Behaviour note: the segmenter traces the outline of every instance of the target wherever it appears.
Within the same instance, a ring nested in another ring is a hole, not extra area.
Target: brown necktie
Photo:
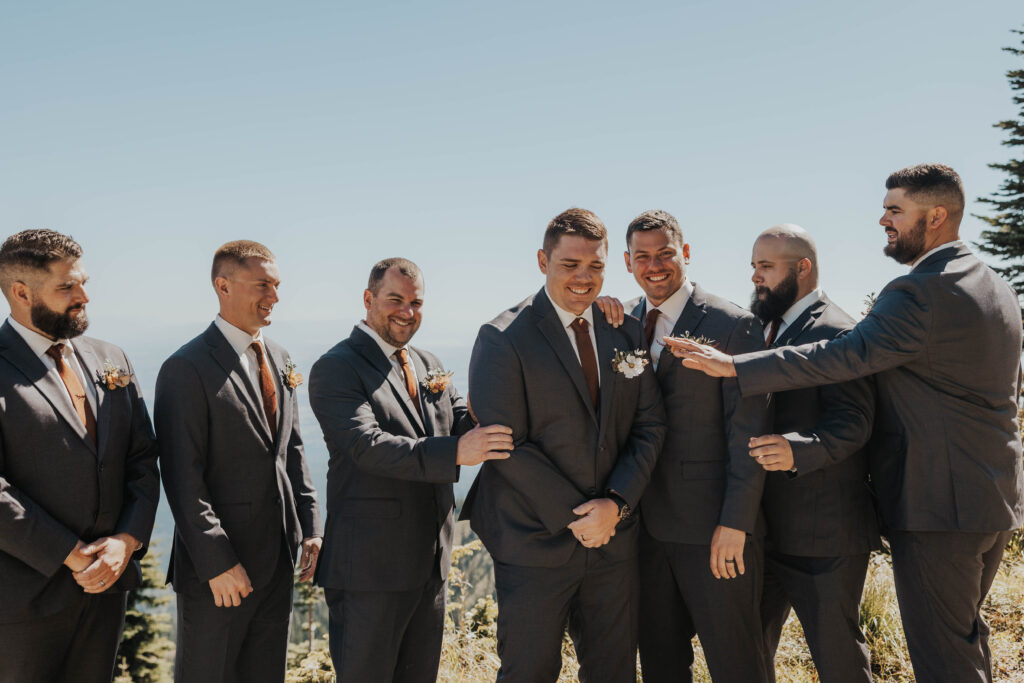
[[[412,367],[408,357],[408,352],[406,348],[397,349],[395,354],[399,361],[403,373],[406,386],[408,393],[414,404],[422,421],[423,415],[418,396],[417,385]]]
[[[578,353],[592,402],[595,408],[599,408],[599,377],[597,364],[592,342],[588,330],[588,322],[582,318],[576,318],[570,326],[574,331]]]
[[[647,312],[644,330],[645,338],[648,349],[650,349],[653,339],[657,320],[661,312],[659,309],[655,308]]]
[[[98,445],[97,429],[94,415],[87,401],[84,388],[78,376],[64,361],[62,353],[65,344],[55,344],[45,351],[54,361],[58,372],[70,396],[75,409],[89,436],[94,444]]]
[[[261,342],[253,341],[250,346],[255,351],[257,362],[259,366],[259,381],[261,397],[265,414],[271,430],[272,437],[276,440],[278,427],[277,422],[277,401],[275,384]]]
[[[772,347],[776,339],[781,323],[781,319],[775,318],[770,322],[768,334],[766,338],[766,347]]]

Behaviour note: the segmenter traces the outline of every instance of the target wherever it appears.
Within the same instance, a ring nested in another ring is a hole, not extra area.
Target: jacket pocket
[[[401,502],[396,499],[372,498],[357,498],[344,501],[341,510],[341,517],[378,518],[398,518],[401,514]]]

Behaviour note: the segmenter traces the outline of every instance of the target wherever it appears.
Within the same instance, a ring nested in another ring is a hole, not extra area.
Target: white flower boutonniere
[[[646,350],[641,349],[625,352],[616,349],[612,362],[613,370],[629,379],[632,379],[641,375],[649,362]]]
[[[110,359],[106,359],[102,369],[96,371],[98,383],[106,386],[108,390],[112,391],[118,388],[124,388],[130,383],[132,376],[128,371],[114,364]]]
[[[450,371],[446,371],[441,368],[433,368],[428,370],[426,377],[421,383],[422,386],[433,394],[437,394],[442,393],[447,390],[451,383],[451,378],[455,372]]]
[[[284,371],[284,380],[290,388],[295,389],[303,383],[304,379],[302,374],[296,371],[297,366],[290,357],[286,361]]]

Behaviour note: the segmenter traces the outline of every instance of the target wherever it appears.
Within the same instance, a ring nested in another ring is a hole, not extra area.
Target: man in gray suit
[[[181,683],[229,683],[278,682],[284,679],[295,557],[302,544],[301,580],[312,579],[322,534],[319,510],[303,453],[296,396],[301,378],[285,350],[262,335],[262,328],[270,324],[281,278],[274,256],[264,245],[246,240],[224,244],[214,255],[211,278],[220,303],[220,314],[208,328],[165,360],[158,376],[154,411],[165,490],[176,523],[168,577],[177,594],[178,632],[174,679]]]
[[[664,347],[661,337],[670,334],[705,338],[734,353],[764,347],[755,319],[741,308],[706,291],[685,277],[691,251],[675,218],[664,211],[647,211],[633,220],[627,229],[625,263],[646,295],[632,305],[632,314],[642,322],[667,413],[668,433],[649,487],[641,502],[643,526],[640,543],[640,654],[645,682],[678,681],[692,678],[692,636],[699,635],[712,678],[718,681],[766,682],[768,675],[758,606],[761,598],[764,523],[760,506],[765,473],[748,455],[748,439],[766,432],[770,426],[767,396],[741,399],[735,382],[712,379],[682,367]]]
[[[408,682],[433,681],[437,676],[444,624],[448,572],[451,564],[454,498],[453,489],[461,465],[474,466],[485,460],[507,458],[512,447],[511,430],[501,426],[477,427],[437,356],[409,345],[422,320],[423,280],[419,267],[405,258],[390,258],[373,265],[363,299],[367,317],[354,328],[350,336],[328,351],[313,367],[310,378],[310,400],[330,452],[327,496],[328,518],[323,552],[315,580],[324,588],[330,612],[330,647],[336,673],[341,681]]]
[[[472,355],[470,370],[470,399],[480,422],[510,425],[516,445],[507,461],[485,463],[465,503],[463,511],[493,557],[499,610],[498,637],[501,681],[556,681],[561,667],[561,641],[567,621],[579,657],[581,681],[635,682],[637,561],[638,519],[630,514],[647,485],[664,437],[664,413],[652,371],[638,363],[621,362],[620,354],[633,355],[643,344],[637,320],[628,317],[620,328],[610,326],[594,303],[603,282],[607,251],[606,227],[592,212],[572,208],[550,221],[537,262],[547,280],[544,289],[481,327]]]
[[[24,683],[110,681],[125,616],[126,592],[142,582],[139,563],[153,526],[159,494],[156,450],[149,417],[129,360],[120,348],[82,335],[88,326],[81,247],[69,237],[49,230],[28,230],[9,237],[0,248],[0,284],[12,313],[0,329],[0,613],[0,681]]]
[[[882,224],[889,239],[884,252],[912,269],[883,288],[867,317],[845,335],[829,341],[732,358],[710,348],[682,341],[673,343],[686,364],[717,376],[736,376],[744,395],[793,389],[850,380],[876,373],[877,409],[868,462],[885,532],[891,546],[896,587],[916,681],[992,681],[987,626],[979,610],[993,580],[1010,533],[1024,521],[1024,483],[1017,404],[1020,388],[1021,318],[1018,300],[1012,289],[957,239],[964,208],[964,193],[960,177],[947,165],[927,164],[899,170],[888,177]]]
[[[767,471],[763,503],[768,529],[765,562],[764,593],[761,606],[770,673],[774,681],[774,661],[784,624],[793,607],[799,618],[822,683],[861,683],[872,680],[868,649],[859,626],[859,607],[870,551],[880,547],[873,501],[868,487],[866,446],[873,422],[874,392],[870,379],[773,393],[774,433],[753,438],[749,454]],[[799,226],[784,224],[763,231],[754,244],[751,261],[755,291],[750,308],[764,324],[765,342],[772,348],[833,339],[853,327],[854,321],[825,295],[818,285],[818,258],[813,238]]]

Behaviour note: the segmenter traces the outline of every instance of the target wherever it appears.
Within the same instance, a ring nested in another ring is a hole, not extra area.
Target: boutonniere
[[[647,351],[639,348],[635,350],[626,352],[616,349],[612,361],[612,366],[614,371],[630,379],[640,376],[643,372],[645,367],[649,362],[647,355]]]
[[[705,345],[714,347],[717,343],[717,340],[702,336],[694,336],[689,333],[689,331],[685,331],[681,336],[674,338],[678,339],[690,341],[696,344]]]
[[[422,386],[433,394],[440,394],[447,390],[451,383],[451,378],[455,373],[451,371],[446,371],[441,368],[433,368],[428,370],[425,378],[421,383]]]
[[[130,382],[133,374],[114,364],[110,359],[106,359],[102,369],[96,371],[98,383],[106,386],[108,390],[112,391],[118,388],[125,388]]]
[[[295,389],[303,383],[304,379],[302,374],[296,371],[297,365],[290,357],[286,361],[284,371],[284,380],[290,388]]]

